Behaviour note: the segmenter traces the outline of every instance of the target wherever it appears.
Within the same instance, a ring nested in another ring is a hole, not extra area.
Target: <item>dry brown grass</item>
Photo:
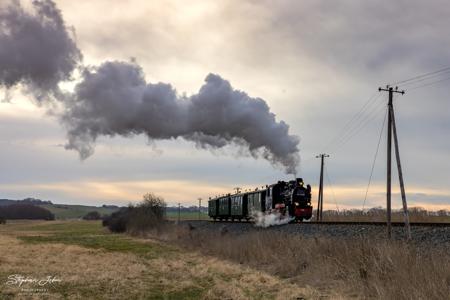
[[[278,299],[317,298],[321,295],[311,287],[302,287],[261,271],[256,271],[246,266],[224,261],[213,257],[201,255],[197,252],[170,251],[151,258],[133,253],[112,252],[104,249],[94,249],[67,244],[48,242],[43,243],[37,242],[32,243],[20,241],[17,237],[50,236],[54,233],[51,229],[58,225],[68,225],[74,229],[79,223],[86,231],[91,222],[54,222],[47,223],[27,222],[10,224],[0,228],[0,299],[43,299],[160,299]],[[51,286],[47,294],[21,294],[18,287],[5,285],[7,275],[18,274],[40,278],[51,274],[62,279],[62,283]],[[133,241],[148,244],[150,249],[165,247],[160,241],[132,239]],[[112,235],[94,230],[85,235],[88,240],[102,234]],[[67,227],[58,227],[59,235]],[[45,231],[35,230],[42,225]],[[79,234],[74,231],[66,233],[73,235]],[[120,238],[124,235],[113,235]],[[76,241],[81,240],[81,234]]]
[[[344,221],[367,222],[386,222],[386,210],[379,208],[373,208],[362,212],[364,211],[356,209],[350,210],[343,210],[339,211],[333,210],[328,210],[323,212],[323,221]],[[437,223],[450,223],[450,212],[445,210],[437,211],[428,211],[419,207],[411,207],[408,209],[409,213],[409,218],[410,222]],[[393,210],[391,217],[393,222],[404,222],[404,213],[400,210]],[[313,212],[313,218],[316,214],[316,211]]]
[[[447,248],[436,249],[420,248],[412,244],[379,240],[360,239],[348,240],[324,238],[306,238],[267,231],[261,231],[238,235],[222,234],[218,232],[202,231],[194,229],[176,227],[160,238],[192,250],[196,250],[208,255],[212,255],[252,267],[289,280],[301,286],[313,286],[331,298],[346,297],[386,299],[447,299],[450,294],[450,254]]]

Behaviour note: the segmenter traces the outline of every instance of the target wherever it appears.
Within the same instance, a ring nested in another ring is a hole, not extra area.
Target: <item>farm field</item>
[[[197,220],[199,219],[199,215],[198,212],[193,212],[181,211],[180,214],[180,220]],[[167,211],[166,214],[167,219],[172,220],[177,220],[178,218],[178,212],[171,211]],[[211,220],[206,212],[202,212],[200,215],[200,220]]]
[[[113,234],[102,228],[100,222],[92,221],[16,221],[0,226],[0,286],[0,299],[32,298],[67,299],[162,299],[298,299],[319,297],[319,292],[308,286],[303,287],[260,271],[237,264],[202,255],[195,251],[187,252],[174,245],[165,244],[149,238],[140,239],[121,234]],[[19,275],[29,279],[47,280],[43,286],[32,282],[14,282],[14,275]]]
[[[54,214],[56,219],[78,219],[84,217],[88,213],[93,211],[97,211],[101,215],[108,215],[118,210],[117,208],[99,207],[93,206],[77,205],[55,204],[44,204],[40,206],[47,209]]]

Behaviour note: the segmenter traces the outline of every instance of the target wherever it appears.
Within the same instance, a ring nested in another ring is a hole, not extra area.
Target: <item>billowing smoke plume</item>
[[[154,84],[146,82],[142,69],[136,63],[118,62],[106,62],[97,67],[85,67],[73,94],[62,96],[58,89],[59,82],[70,79],[72,72],[80,62],[81,56],[70,31],[65,25],[60,12],[51,0],[33,1],[33,13],[25,11],[17,1],[0,12],[0,84],[8,88],[20,83],[38,96],[41,101],[50,99],[42,96],[49,92],[60,101],[64,110],[61,114],[61,118],[68,131],[68,142],[65,148],[77,150],[83,160],[93,154],[96,139],[100,136],[129,136],[137,134],[144,134],[151,140],[173,139],[180,138],[191,141],[204,148],[220,148],[231,143],[242,146],[256,157],[261,155],[276,165],[283,166],[288,173],[294,173],[298,160],[298,138],[289,134],[289,126],[282,121],[278,122],[263,99],[249,97],[246,93],[233,89],[229,82],[214,74],[209,74],[199,92],[189,97],[179,96],[174,88],[169,84],[160,83]]]
[[[294,172],[297,163],[298,139],[288,134],[289,126],[283,122],[276,122],[275,116],[263,100],[249,97],[246,93],[232,89],[229,82],[214,74],[209,74],[199,92],[189,97],[179,97],[171,85],[162,83],[152,84],[145,81],[143,72],[137,64],[118,62],[106,62],[97,68],[84,72],[82,81],[76,86],[74,96],[64,116],[64,120],[69,129],[69,139],[68,148],[78,150],[83,159],[93,153],[93,144],[99,135],[119,135],[146,134],[150,140],[182,138],[193,141],[200,145],[216,148],[222,147],[232,142],[246,146],[255,156],[261,150],[265,158],[276,164],[284,165],[288,172]]]
[[[11,87],[22,82],[28,89],[37,95],[57,90],[58,82],[70,79],[71,74],[81,58],[81,53],[78,49],[69,31],[65,25],[60,12],[52,1],[32,1],[33,12],[26,12],[18,1],[13,1],[7,6],[0,9],[0,85]]]

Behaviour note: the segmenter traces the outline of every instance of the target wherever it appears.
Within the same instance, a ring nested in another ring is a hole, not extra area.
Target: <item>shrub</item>
[[[123,208],[113,213],[109,216],[103,219],[102,225],[109,228],[107,229],[111,230],[109,231],[121,233],[126,231],[126,226],[128,219],[130,211],[133,207],[126,207],[128,208]]]
[[[118,211],[113,213],[103,221],[103,226],[107,226],[112,232],[123,232],[127,231],[133,234],[142,233],[148,230],[154,229],[158,230],[163,227],[165,219],[165,209],[166,205],[164,199],[153,194],[149,193],[143,196],[143,201],[135,206],[131,204],[128,208],[123,208]]]
[[[33,219],[54,220],[55,216],[48,210],[42,207],[37,206],[29,204],[13,204],[6,206],[0,207],[0,218],[7,219]]]
[[[127,231],[135,234],[144,232],[153,229],[159,229],[163,226],[165,217],[165,203],[163,199],[150,193],[144,195],[144,200],[132,209],[130,211],[130,215],[128,221],[127,227]]]
[[[101,216],[99,212],[95,211],[92,211],[88,213],[83,217],[83,220],[100,220],[101,218]]]

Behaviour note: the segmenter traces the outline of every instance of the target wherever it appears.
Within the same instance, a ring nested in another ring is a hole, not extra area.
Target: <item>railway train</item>
[[[264,215],[277,214],[282,218],[289,218],[293,221],[299,221],[308,220],[312,217],[311,194],[311,187],[309,184],[305,187],[302,177],[295,180],[289,181],[279,181],[274,184],[268,185],[264,188],[248,192],[237,192],[234,194],[229,194],[209,199],[208,204],[208,216],[215,220],[225,220],[238,221],[255,219],[257,215],[266,214]]]

